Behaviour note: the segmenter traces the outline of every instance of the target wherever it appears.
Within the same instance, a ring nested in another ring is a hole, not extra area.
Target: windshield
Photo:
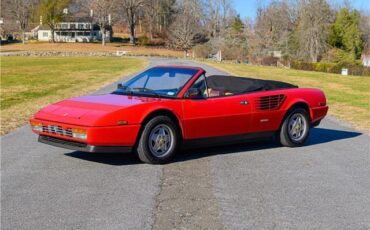
[[[185,68],[154,67],[148,70],[131,79],[112,93],[116,94],[120,94],[149,95],[161,97],[176,97],[177,95],[187,82],[199,71],[195,69]]]

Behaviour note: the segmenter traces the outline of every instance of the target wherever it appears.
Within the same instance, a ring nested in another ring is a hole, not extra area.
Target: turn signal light
[[[117,123],[119,125],[126,125],[129,123],[125,120],[118,120]]]
[[[85,140],[87,139],[87,131],[83,129],[79,129],[73,128],[72,131],[72,137]]]
[[[31,127],[34,131],[41,132],[43,131],[42,123],[41,122],[31,121],[30,123]]]

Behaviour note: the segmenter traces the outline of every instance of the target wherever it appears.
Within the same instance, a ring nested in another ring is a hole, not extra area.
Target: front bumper
[[[128,125],[123,125],[100,127],[89,127],[66,124],[58,122],[41,120],[32,118],[29,122],[35,122],[42,123],[43,128],[42,131],[32,131],[40,136],[39,141],[44,143],[75,150],[89,152],[113,152],[120,151],[132,148],[135,144],[140,129],[140,125],[136,124]],[[71,136],[71,134],[65,131],[72,129],[81,129],[86,130],[87,135],[87,139],[79,139]],[[54,126],[55,128],[51,130],[47,128],[49,126]],[[61,129],[57,131],[56,129]]]
[[[40,135],[38,139],[39,142],[47,144],[54,146],[82,152],[89,152],[110,153],[128,153],[132,151],[132,147],[126,146],[99,146],[89,145],[85,143],[74,141],[57,138],[49,136]]]

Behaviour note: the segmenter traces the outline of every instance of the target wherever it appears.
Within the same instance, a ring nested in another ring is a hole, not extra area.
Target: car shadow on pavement
[[[263,141],[242,143],[242,144],[225,145],[221,146],[184,150],[180,151],[176,156],[172,162],[178,162],[197,159],[200,158],[223,154],[229,154],[259,150],[277,148],[281,147],[276,141],[268,140]],[[123,154],[119,153],[114,153],[110,154],[106,153],[89,153],[74,151],[64,155],[71,157],[89,161],[117,166],[139,164],[141,163],[135,155],[131,153],[127,153]],[[331,142],[346,139],[353,138],[362,135],[360,132],[337,130],[322,128],[315,128],[311,130],[310,136],[305,146],[309,146]]]
[[[271,140],[267,140],[255,142],[250,142],[239,144],[230,145],[214,147],[210,147],[201,149],[195,149],[183,151],[178,154],[172,162],[178,162],[196,159],[215,155],[228,154],[261,150],[282,147],[277,142],[270,139]],[[307,147],[319,144],[323,144],[331,142],[340,140],[354,138],[363,134],[359,132],[350,131],[329,129],[323,128],[312,128],[308,141],[305,145]]]
[[[67,156],[93,162],[111,165],[116,166],[128,165],[139,164],[141,163],[137,157],[132,153],[93,153],[74,151],[75,152],[65,153],[66,157]]]
[[[362,135],[362,133],[353,131],[338,130],[322,128],[313,128],[311,131],[309,138],[307,141],[306,145],[308,146],[313,145],[326,143],[339,140],[353,138]]]

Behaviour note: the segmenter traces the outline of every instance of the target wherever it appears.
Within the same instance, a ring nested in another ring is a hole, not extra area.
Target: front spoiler
[[[89,152],[110,153],[128,153],[132,151],[132,147],[124,146],[99,146],[89,145],[85,143],[67,140],[43,135],[39,135],[38,141],[42,143],[48,144],[54,146],[82,152]]]

